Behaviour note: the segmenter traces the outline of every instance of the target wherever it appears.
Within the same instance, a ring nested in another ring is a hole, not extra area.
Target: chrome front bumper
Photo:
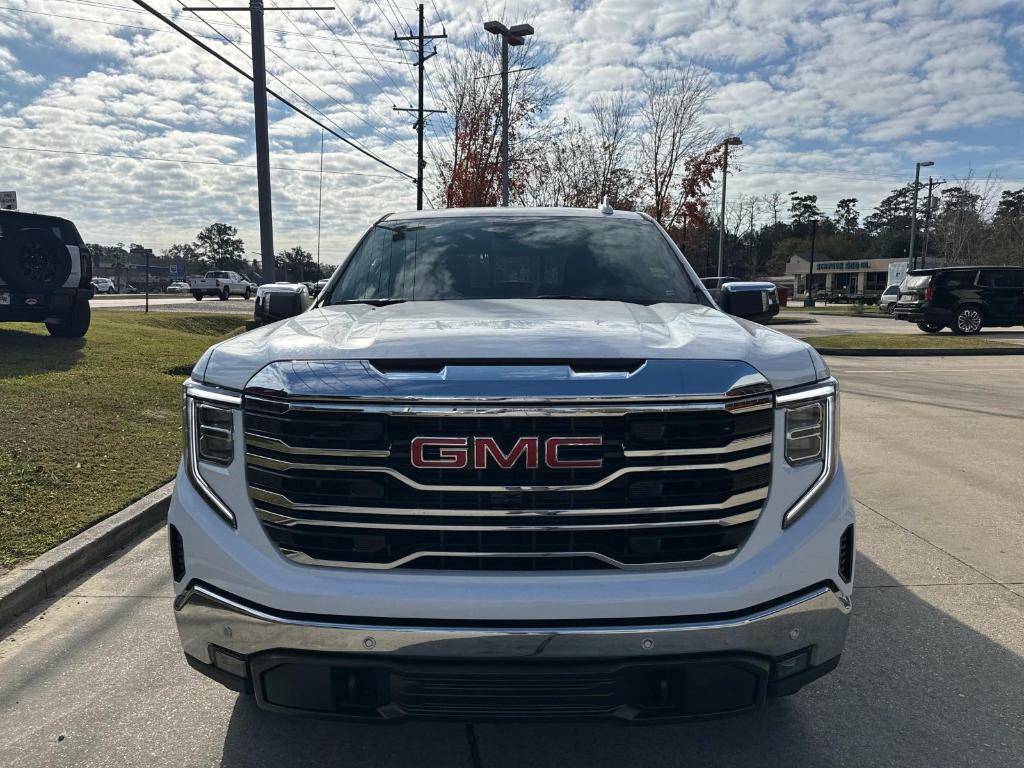
[[[376,656],[428,659],[463,659],[471,661],[530,659],[646,659],[714,653],[743,653],[778,659],[803,649],[810,649],[810,664],[815,667],[841,655],[852,608],[848,598],[824,585],[741,615],[665,623],[651,620],[595,625],[518,627],[484,626],[405,626],[399,623],[352,622],[325,617],[287,616],[251,605],[198,583],[185,590],[175,601],[175,617],[185,653],[203,664],[212,664],[211,645],[247,657],[272,650],[362,655],[366,660]]]

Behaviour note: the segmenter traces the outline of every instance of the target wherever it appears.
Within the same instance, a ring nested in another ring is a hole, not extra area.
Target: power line
[[[414,177],[399,169],[325,125],[307,112],[268,87],[266,91],[279,101],[316,124],[337,138],[373,160],[385,166],[412,181]],[[131,0],[148,10],[163,22],[177,31],[193,43],[212,55],[250,82],[253,82],[253,76],[242,69],[163,14],[155,9],[143,0]]]
[[[142,13],[132,8],[124,8],[120,6],[101,3],[91,0],[56,0],[58,2],[109,8],[117,10],[122,10],[127,13]],[[398,45],[385,45],[381,43],[370,43],[363,41],[347,40],[348,45],[364,45],[370,48],[378,48],[382,50],[402,50]],[[252,32],[247,25],[237,23],[232,19],[228,18],[227,22],[216,23],[225,27],[233,27],[248,32]],[[274,27],[264,27],[265,32],[275,32],[281,35],[295,36],[297,33]],[[331,43],[331,38],[324,35],[308,35],[315,40],[325,40]],[[41,15],[58,15],[39,11],[32,11],[26,10],[25,13],[37,13]],[[180,19],[182,23],[195,24],[192,18]],[[141,27],[137,29],[153,30],[153,27]],[[11,8],[8,10],[23,10],[19,8]],[[85,20],[96,20],[94,19],[81,19]]]
[[[59,154],[77,156],[89,156],[110,159],[120,159],[143,162],[153,162],[191,165],[214,166],[225,168],[232,168],[251,169],[256,168],[256,164],[240,163],[228,163],[212,160],[177,158],[168,158],[111,153],[106,153],[82,150],[73,150],[38,147],[29,147],[10,145],[0,145],[0,149],[24,152],[36,153]],[[352,176],[385,179],[393,179],[394,175],[386,174],[377,174],[354,171],[339,171],[323,170],[322,172],[329,175]],[[298,168],[274,165],[272,170],[301,173],[318,173],[317,169]]]
[[[271,49],[271,54],[278,58],[301,77],[335,103],[344,111],[351,114],[384,138],[388,138],[366,119],[341,103],[331,94],[324,89],[286,59]],[[267,73],[337,128],[348,136],[355,143],[355,136],[349,131],[343,128],[322,110],[301,94],[297,90],[286,83],[276,74],[268,70]],[[216,32],[222,39],[251,60],[252,56],[243,49],[235,42],[214,27],[212,23],[201,17],[193,11],[197,18]],[[178,0],[179,4],[185,7],[182,0]],[[227,12],[221,11],[225,16]]]
[[[345,19],[351,29],[353,30],[363,43],[367,45],[368,49],[375,58],[377,58],[372,48],[366,43],[361,33],[348,15],[336,1],[335,6]],[[378,63],[384,73],[394,86],[396,90],[402,90],[391,74],[378,58]],[[364,70],[369,78],[375,82],[383,95],[385,91],[370,74]],[[328,26],[337,39],[337,33]],[[397,49],[402,50],[400,46]]]
[[[157,28],[141,25],[128,24],[87,17],[72,16],[25,9],[0,6],[0,10],[97,24],[120,28],[150,32],[160,34],[175,34],[174,30]],[[96,3],[91,3],[80,0],[59,0],[57,1],[121,10],[130,13],[146,14],[144,10],[128,9]],[[361,57],[348,53],[327,52],[327,56],[344,57],[366,61],[370,60],[381,61],[376,58]],[[309,50],[277,45],[267,45],[267,49],[283,50],[309,53]],[[192,32],[196,36],[203,39],[221,41],[223,37]],[[384,62],[407,65],[408,60],[388,59],[383,59]],[[179,19],[183,23],[197,23],[203,20]],[[235,24],[229,25],[248,31],[248,27]],[[401,50],[396,47],[388,47],[389,50]],[[329,39],[312,36],[317,39]]]

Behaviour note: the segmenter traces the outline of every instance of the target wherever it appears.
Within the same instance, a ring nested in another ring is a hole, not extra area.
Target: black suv
[[[973,266],[915,270],[910,271],[900,286],[898,301],[893,312],[895,318],[916,323],[923,332],[936,333],[948,326],[955,334],[976,334],[985,326],[1005,327],[1024,324],[1024,267],[981,267]]]
[[[91,256],[74,224],[64,218],[11,211],[0,211],[0,321],[44,322],[51,335],[75,338],[84,336],[90,325],[91,315],[89,301],[91,297],[92,261]]]

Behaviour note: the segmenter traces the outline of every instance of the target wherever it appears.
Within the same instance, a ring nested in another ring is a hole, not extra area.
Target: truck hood
[[[829,372],[818,354],[807,344],[757,324],[738,319],[713,308],[687,304],[661,304],[646,306],[621,302],[517,299],[507,300],[421,301],[378,307],[367,305],[326,306],[230,339],[210,348],[195,366],[192,378],[210,385],[241,390],[254,375],[270,363],[284,361],[423,359],[451,361],[460,359],[545,360],[590,359],[705,360],[745,362],[763,374],[775,390],[823,379]]]

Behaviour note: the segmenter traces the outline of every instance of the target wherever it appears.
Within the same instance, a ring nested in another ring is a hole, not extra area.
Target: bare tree
[[[683,211],[682,179],[686,172],[686,160],[706,149],[711,142],[711,133],[703,124],[702,120],[711,88],[707,72],[691,65],[679,71],[657,74],[647,78],[639,113],[638,168],[645,187],[644,193],[647,210],[667,229],[673,228]]]
[[[599,95],[591,102],[595,133],[600,155],[600,174],[597,192],[600,200],[607,196],[613,206],[620,207],[625,198],[630,198],[634,192],[633,174],[627,166],[629,144],[634,130],[631,108],[625,89],[621,88],[610,95]]]
[[[435,139],[428,146],[439,202],[443,207],[497,206],[500,190],[500,165],[499,160],[501,128],[500,101],[500,40],[481,29],[458,54],[444,57],[436,70],[440,102],[448,113],[435,118]],[[512,198],[521,198],[532,165],[527,161],[536,146],[546,138],[545,131],[550,128],[541,118],[542,113],[555,102],[559,94],[558,87],[542,76],[540,69],[547,59],[530,37],[526,45],[510,48],[509,115],[510,190]]]
[[[969,174],[940,192],[941,206],[936,221],[935,232],[939,252],[944,263],[951,265],[971,264],[986,261],[990,245],[986,223],[991,217],[996,194],[996,180],[990,176],[981,181]]]
[[[537,206],[593,207],[602,171],[602,158],[596,139],[583,123],[570,118],[564,118],[559,131],[552,133],[547,141],[537,148],[531,162],[531,173],[526,176],[522,197],[525,203]]]
[[[786,198],[780,191],[772,191],[774,192],[764,194],[761,199],[767,211],[771,213],[772,217],[772,224],[774,228],[778,223],[779,214],[783,209]]]

